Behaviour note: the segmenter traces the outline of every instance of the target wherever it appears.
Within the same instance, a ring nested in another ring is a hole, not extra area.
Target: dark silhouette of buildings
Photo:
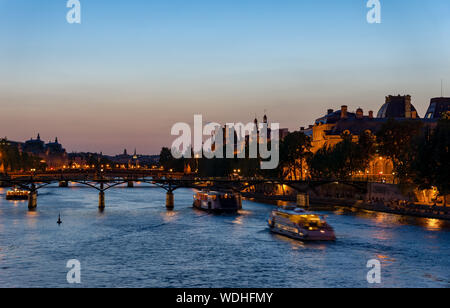
[[[60,168],[68,164],[68,156],[66,151],[58,141],[56,137],[54,142],[44,143],[41,139],[40,134],[38,134],[36,139],[32,138],[24,143],[17,143],[21,151],[40,157],[46,163],[49,168]]]
[[[425,119],[437,119],[441,118],[443,113],[449,111],[450,109],[450,98],[442,97],[438,98],[435,98],[431,99],[430,105],[427,112],[425,116]]]
[[[402,96],[398,95],[399,96],[390,96],[386,97],[386,102],[381,108],[378,113],[377,118],[419,118],[416,108],[412,105],[411,100],[411,95]]]

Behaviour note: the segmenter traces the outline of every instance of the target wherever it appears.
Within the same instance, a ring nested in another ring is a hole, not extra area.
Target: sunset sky
[[[382,24],[367,24],[366,0],[226,0],[130,0],[126,1],[82,0],[82,25],[66,23],[66,0],[0,0],[0,136],[21,142],[39,133],[47,141],[57,136],[68,151],[91,151],[112,154],[136,148],[142,154],[157,154],[162,146],[170,146],[175,137],[170,136],[170,128],[177,122],[193,122],[193,114],[202,114],[206,121],[225,122],[251,122],[256,115],[261,119],[266,109],[270,120],[292,130],[309,125],[329,108],[337,109],[345,103],[352,111],[359,107],[377,112],[388,94],[409,94],[422,117],[432,97],[441,96],[441,78],[450,97],[450,0],[382,0]]]

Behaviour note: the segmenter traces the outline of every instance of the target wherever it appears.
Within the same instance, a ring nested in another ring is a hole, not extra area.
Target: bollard
[[[167,192],[166,199],[166,206],[167,210],[173,210],[174,208],[174,196],[173,192]]]
[[[35,210],[37,207],[37,191],[30,191],[28,197],[28,209],[31,211]]]
[[[105,209],[105,193],[104,191],[100,191],[99,196],[99,209],[101,210]]]

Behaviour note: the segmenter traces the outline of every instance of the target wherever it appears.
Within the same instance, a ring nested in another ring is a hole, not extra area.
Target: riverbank
[[[358,200],[343,198],[323,198],[311,197],[309,209],[318,211],[325,210],[336,207],[342,207],[362,210],[380,212],[415,217],[446,220],[450,221],[450,208],[447,208],[435,206],[422,205],[418,204],[402,206],[383,203],[369,203],[362,200]],[[242,193],[243,197],[260,201],[267,201],[275,203],[278,202],[296,202],[297,198],[291,195],[281,196],[265,196],[264,194],[254,193]]]

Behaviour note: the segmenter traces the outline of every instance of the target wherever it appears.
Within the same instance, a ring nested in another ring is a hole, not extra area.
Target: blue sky
[[[68,150],[101,151],[114,154],[125,147],[147,153],[156,153],[160,147],[171,143],[170,128],[176,122],[192,122],[194,113],[201,113],[208,121],[251,121],[256,114],[260,118],[267,109],[269,119],[293,130],[311,123],[328,109],[347,104],[350,109],[378,110],[387,94],[412,94],[414,104],[423,117],[431,97],[440,96],[440,79],[445,79],[446,91],[450,96],[450,2],[446,0],[417,1],[382,0],[382,24],[376,25],[366,23],[366,0],[324,1],[301,0],[155,1],[132,0],[128,1],[82,0],[82,25],[71,25],[66,22],[66,0],[0,0],[0,134],[16,140],[26,139],[39,132],[48,139],[58,135]]]

